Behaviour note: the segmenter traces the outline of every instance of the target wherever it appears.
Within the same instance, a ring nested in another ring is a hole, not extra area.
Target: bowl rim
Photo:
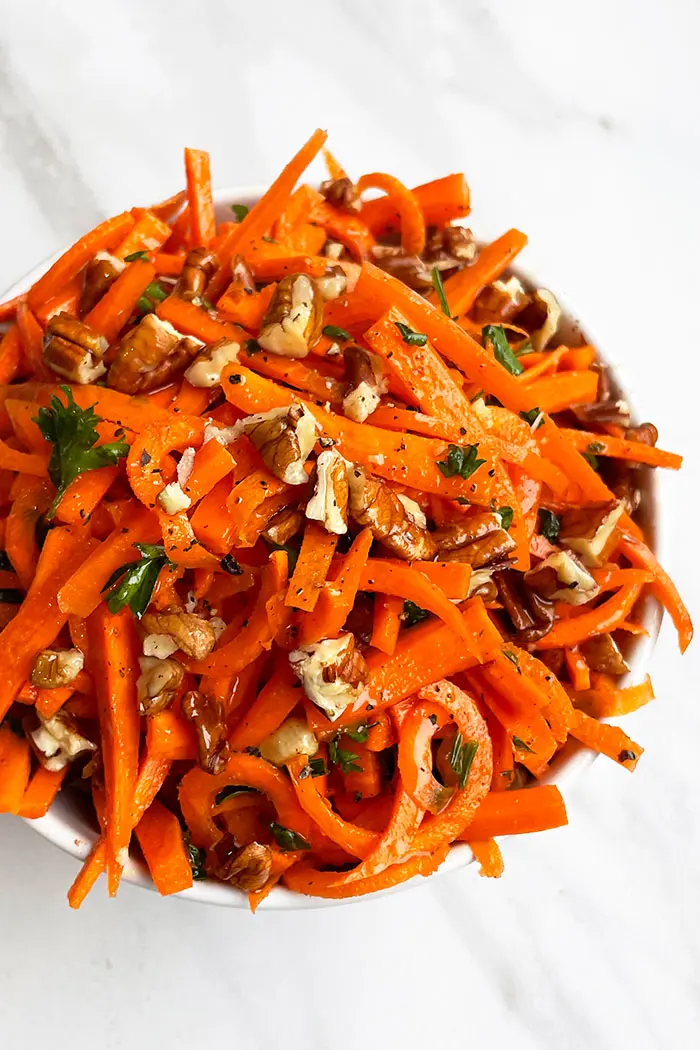
[[[76,813],[66,800],[60,799],[61,805],[55,803],[44,817],[36,819],[23,818],[32,829],[53,844],[82,862],[88,855],[97,837],[95,832],[83,823],[76,823]],[[260,905],[261,910],[296,911],[335,907],[376,899],[409,890],[425,883],[423,877],[416,876],[399,885],[359,898],[330,899],[300,895],[278,884]],[[630,658],[630,670],[625,679],[639,679],[649,663],[660,628],[663,612],[658,603],[651,599],[645,602],[642,612],[642,622],[649,633],[637,640]],[[203,880],[173,896],[192,902],[248,910],[247,894],[214,880]],[[574,745],[539,782],[553,783],[561,789],[569,785],[596,761],[598,754]],[[606,357],[588,324],[581,324],[565,299],[556,290],[556,285],[541,276],[536,279],[525,266],[515,265],[508,268],[507,273],[516,276],[528,286],[552,288],[562,309],[562,316],[568,325],[590,340],[604,361]],[[658,475],[650,469],[646,475],[647,508],[653,548],[661,561],[664,553],[664,533],[661,523]],[[267,190],[266,186],[252,184],[229,186],[214,190],[214,204],[222,219],[232,203],[253,204]],[[430,878],[470,866],[475,870],[473,853],[465,842],[452,845],[446,860]],[[57,252],[33,268],[9,287],[0,302],[25,292],[63,252]],[[155,892],[155,887],[144,864],[137,858],[130,857],[122,876],[129,883]],[[625,368],[614,366],[611,373],[628,400],[635,418],[635,406],[628,396],[625,381]]]

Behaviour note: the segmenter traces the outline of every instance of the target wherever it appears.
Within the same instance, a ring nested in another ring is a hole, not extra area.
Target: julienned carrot
[[[373,629],[371,639],[371,646],[390,656],[395,650],[401,625],[401,617],[404,607],[404,599],[395,596],[378,594],[375,597],[374,608]]]
[[[425,223],[420,205],[415,195],[396,178],[388,174],[375,172],[361,177],[357,184],[357,189],[360,194],[367,189],[378,189],[386,193],[400,217],[401,239],[403,251],[408,255],[421,255],[425,247],[426,236]]]
[[[598,373],[591,371],[568,371],[535,379],[524,387],[530,399],[530,408],[537,407],[543,412],[554,413],[579,405],[595,401],[597,395]]]
[[[26,300],[22,300],[17,306],[17,326],[24,357],[32,373],[43,377],[47,373],[43,361],[43,331]]]
[[[289,584],[286,600],[288,606],[309,612],[313,611],[322,592],[338,539],[335,534],[327,532],[323,526],[314,521],[308,521],[305,526],[303,539],[297,563]]]
[[[588,747],[609,757],[628,770],[633,771],[644,749],[629,738],[619,727],[599,722],[582,711],[576,710],[574,723],[571,729],[571,735]]]
[[[0,726],[0,813],[19,813],[28,782],[30,769],[30,752],[27,740],[22,736],[15,734],[9,726]]]
[[[192,886],[193,879],[191,866],[185,849],[181,827],[176,815],[158,801],[154,801],[134,830],[155,886],[163,896],[179,892]]]
[[[54,294],[82,269],[98,251],[113,248],[133,224],[133,218],[129,212],[124,212],[113,218],[106,220],[80,239],[50,267],[48,271],[35,283],[28,293],[27,300],[30,307],[37,308],[48,298]]]
[[[457,173],[414,187],[411,192],[420,205],[425,225],[441,226],[455,219],[466,216],[470,209],[470,199],[469,188],[463,174]],[[363,202],[361,217],[375,236],[399,231],[400,216],[390,197],[380,197],[370,201]]]
[[[482,840],[467,840],[475,860],[479,865],[479,875],[485,877],[498,878],[502,876],[504,869],[504,863],[500,848],[492,838]]]
[[[249,295],[245,289],[234,288],[233,284],[222,294],[217,303],[217,309],[219,316],[229,323],[241,326],[248,333],[258,335],[264,317],[274,293],[276,285],[269,284],[259,291],[254,291]]]
[[[170,227],[147,209],[139,209],[140,214],[126,236],[114,250],[114,255],[122,260],[138,251],[152,252],[157,250],[169,239],[171,231]]]
[[[653,552],[643,541],[625,532],[617,549],[633,564],[645,568],[653,574],[654,580],[651,586],[654,594],[667,610],[678,633],[680,651],[684,653],[693,638],[693,626],[688,612],[675,585],[660,565]]]
[[[615,717],[630,713],[644,706],[656,697],[650,678],[648,674],[640,684],[620,688],[615,680],[604,674],[594,672],[586,695],[578,700],[580,706],[597,718]]]
[[[22,353],[21,340],[18,326],[15,324],[4,334],[0,343],[0,384],[10,383],[17,377],[22,361]]]
[[[432,740],[446,719],[445,713],[436,705],[428,701],[421,701],[408,706],[401,719],[397,760],[402,783],[414,801],[428,812],[439,813],[446,805],[454,793],[454,789],[437,781],[432,772]],[[401,705],[394,708],[395,714]]]
[[[45,478],[48,474],[48,456],[38,453],[26,453],[11,447],[0,438],[0,469],[15,471],[21,474]]]
[[[483,289],[501,276],[516,256],[527,245],[527,237],[516,229],[512,229],[481,250],[475,263],[459,271],[444,282],[445,295],[453,316],[469,312],[477,298]],[[429,297],[434,304],[438,302],[436,292],[431,292]]]
[[[69,767],[66,765],[63,769],[55,771],[48,770],[42,766],[38,767],[31,778],[25,791],[17,814],[26,819],[38,819],[45,816],[61,786]]]
[[[84,282],[82,274],[77,274],[60,290],[55,294],[49,297],[41,306],[37,307],[35,314],[37,320],[44,329],[49,320],[58,313],[67,312],[77,316],[79,312],[79,306]]]
[[[19,294],[0,304],[0,322],[6,322],[11,320],[15,317],[17,306],[24,296],[23,294]]]
[[[322,147],[327,137],[326,133],[317,129],[311,137],[285,168],[280,175],[236,228],[232,231],[218,250],[219,268],[207,287],[207,295],[211,302],[216,302],[229,280],[230,263],[235,254],[244,250],[245,245],[255,238],[267,234],[275,221],[280,215],[297,181]]]
[[[156,312],[161,319],[169,322],[180,331],[210,343],[225,338],[230,341],[241,342],[248,337],[248,333],[242,328],[234,324],[215,319],[206,311],[195,304],[171,295],[158,305]]]
[[[594,636],[615,630],[618,624],[625,620],[638,598],[641,591],[641,584],[631,584],[622,587],[609,599],[597,607],[566,620],[561,620],[555,623],[551,631],[534,644],[536,649],[568,648]]]
[[[470,839],[479,840],[495,836],[537,832],[567,825],[567,817],[564,801],[558,788],[553,785],[539,785],[527,789],[511,790],[504,793],[490,793],[485,797],[472,820],[459,837],[466,841]]]
[[[208,247],[216,233],[216,226],[212,191],[209,154],[205,151],[185,148],[185,168],[187,179],[187,192],[190,216],[190,234],[193,247],[203,246]]]
[[[135,308],[138,300],[155,276],[155,268],[152,263],[139,259],[130,263],[117,278],[84,319],[86,323],[104,336],[110,343],[114,342]]]
[[[119,468],[108,466],[95,469],[80,475],[71,482],[63,495],[56,511],[56,518],[60,521],[73,525],[86,524],[119,474]]]
[[[585,499],[589,502],[614,500],[614,496],[590,464],[548,416],[546,416],[535,432],[535,437],[544,455],[563,471],[569,480],[576,485]]]
[[[119,882],[131,831],[131,815],[138,769],[139,733],[139,719],[136,682],[138,676],[137,645],[133,617],[128,609],[112,615],[103,604],[87,619],[91,666],[95,679],[99,709],[106,796],[106,832],[108,887],[111,896],[115,895]]]
[[[342,402],[345,391],[344,384],[333,378],[324,374],[300,361],[264,353],[249,354],[244,351],[239,356],[239,361],[261,375],[280,381],[324,402],[335,404]]]
[[[155,271],[158,276],[178,277],[182,271],[186,257],[185,253],[174,253],[159,252],[155,255],[154,262]]]
[[[595,449],[595,455],[608,456],[619,459],[677,470],[682,466],[682,456],[662,450],[638,441],[633,441],[601,434],[562,428],[562,432],[580,452],[589,452],[592,445]]]
[[[301,894],[336,899],[340,899],[363,895],[394,887],[418,875],[427,876],[435,872],[447,857],[448,847],[440,847],[433,853],[414,857],[393,865],[375,876],[349,883],[338,884],[336,873],[316,870],[307,862],[303,861],[288,870],[283,876],[283,881],[287,887]]]
[[[315,203],[311,215],[311,221],[321,227],[330,239],[341,243],[347,250],[355,262],[361,263],[369,258],[375,243],[374,238],[362,219],[355,214],[335,208],[322,199]]]
[[[183,485],[184,491],[193,505],[197,503],[205,496],[224,478],[234,469],[234,460],[231,452],[216,440],[211,440],[206,442],[196,451],[191,474]]]
[[[302,644],[308,644],[326,637],[334,637],[340,632],[355,602],[373,539],[371,529],[364,529],[356,536],[348,553],[339,562],[336,574],[326,582],[313,612],[304,619],[300,632],[300,640]]]
[[[578,692],[590,689],[590,670],[584,658],[576,646],[564,649],[565,660],[574,690]]]

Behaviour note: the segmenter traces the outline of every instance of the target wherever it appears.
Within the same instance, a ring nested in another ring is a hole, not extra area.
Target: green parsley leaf
[[[276,843],[281,850],[285,852],[300,850],[310,850],[311,846],[305,838],[291,829],[285,827],[272,821],[269,826],[275,839]]]
[[[485,345],[489,344],[497,361],[513,375],[519,375],[524,371],[524,367],[508,343],[504,328],[499,325],[487,325],[482,330],[482,339]]]
[[[474,741],[464,743],[461,733],[457,732],[453,745],[448,756],[448,760],[455,774],[458,778],[458,783],[460,790],[464,789],[467,782],[471,767],[478,748],[478,742]]]
[[[152,300],[156,302],[161,302],[166,299],[169,293],[165,291],[161,285],[156,282],[151,282],[146,288],[144,294]]]
[[[139,250],[124,257],[124,261],[128,263],[136,261],[149,261],[149,253],[145,250]]]
[[[106,592],[106,603],[110,612],[114,614],[127,605],[138,620],[142,617],[148,606],[160,571],[168,562],[164,547],[160,545],[138,543],[134,545],[141,553],[141,560],[124,564],[113,573],[102,588],[102,593]]]
[[[451,318],[451,315],[444,288],[440,272],[436,266],[433,266],[431,276],[432,282],[443,312],[446,316]]]
[[[331,339],[335,339],[347,341],[352,338],[349,332],[339,326],[331,325],[325,325],[322,330],[322,334]]]
[[[507,531],[512,525],[514,513],[512,507],[506,505],[499,508],[498,512],[501,518],[502,528]]]
[[[206,854],[204,849],[199,848],[192,843],[188,832],[183,837],[188,858],[192,871],[193,880],[198,881],[206,879],[207,875],[205,869]]]
[[[364,743],[368,740],[369,731],[376,723],[361,722],[353,726],[342,729],[344,734],[354,741]]]
[[[329,741],[328,746],[329,759],[332,764],[339,765],[344,773],[355,771],[360,772],[364,770],[355,760],[360,756],[352,752],[338,747],[338,737],[334,737]]]
[[[427,344],[427,335],[416,332],[407,325],[401,322],[394,322],[400,333],[404,342],[408,345],[423,346]]]
[[[562,521],[561,517],[555,513],[544,508],[540,508],[538,513],[539,521],[539,533],[552,543],[556,543],[558,539],[561,527]]]
[[[538,406],[528,411],[519,413],[520,417],[532,427],[536,422],[537,424],[536,430],[543,423],[542,413]]]
[[[514,735],[512,738],[512,743],[514,747],[520,750],[524,751],[528,753],[534,753],[533,749],[531,748],[523,741],[518,737]]]
[[[437,466],[446,478],[459,476],[466,480],[487,460],[477,458],[479,445],[475,444],[464,446],[449,444],[448,449],[448,455],[447,460],[437,461]]]
[[[240,204],[232,204],[230,207],[236,219],[236,221],[240,223],[247,216],[249,212],[248,206]]]
[[[115,464],[129,452],[129,445],[122,440],[97,446],[99,436],[95,426],[103,420],[93,412],[94,405],[86,409],[81,408],[75,403],[70,386],[61,386],[67,400],[65,406],[56,395],[52,396],[49,407],[42,407],[34,419],[44,437],[52,446],[48,467],[49,477],[56,487],[56,495],[46,515],[47,521],[52,519],[66,489],[76,477],[87,471]]]
[[[515,666],[518,671],[518,673],[522,673],[520,669],[518,659],[515,653],[509,650],[504,648],[502,651],[504,656]]]
[[[137,301],[136,306],[136,310],[139,315],[144,315],[149,313],[153,313],[155,309],[154,304],[151,299],[144,295],[141,295]]]
[[[326,775],[328,771],[323,758],[320,757],[310,758],[307,764],[299,773],[299,779],[304,779],[309,776],[313,777],[317,777]]]
[[[593,470],[597,471],[599,467],[599,461],[596,455],[588,451],[582,453],[583,458],[589,463]]]
[[[221,789],[217,794],[215,798],[215,805],[219,806],[227,799],[241,793],[254,793],[257,789],[244,785],[230,785]]]
[[[406,627],[411,627],[423,621],[429,616],[429,612],[423,609],[413,602],[409,600],[405,600],[403,610],[400,618]]]

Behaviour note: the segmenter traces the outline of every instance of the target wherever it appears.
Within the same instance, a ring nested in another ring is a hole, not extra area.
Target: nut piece
[[[144,637],[142,643],[142,651],[144,656],[149,657],[154,657],[160,660],[165,660],[178,650],[178,644],[172,636],[167,634],[149,634]]]
[[[325,712],[331,721],[337,719],[347,707],[358,699],[369,677],[368,669],[363,656],[356,648],[353,634],[347,632],[334,639],[328,639],[305,646],[288,654],[290,664],[301,681],[307,697]]]
[[[330,301],[338,298],[346,292],[347,284],[347,276],[344,269],[340,266],[335,265],[328,268],[324,275],[315,279],[315,284],[317,289],[323,300]]]
[[[140,714],[146,716],[154,715],[170,706],[184,678],[184,669],[177,661],[156,656],[156,650],[163,652],[168,648],[159,648],[155,643],[148,646],[149,650],[153,655],[146,655],[138,659],[141,673],[137,681],[137,694]],[[148,639],[170,639],[169,635],[150,635],[144,642],[144,651],[146,651]]]
[[[102,359],[108,347],[108,341],[101,335],[69,313],[63,311],[49,319],[43,341],[43,360],[56,373],[80,385],[90,384],[104,374],[106,369]]]
[[[457,268],[463,268],[476,260],[478,250],[471,230],[462,226],[449,224],[442,227],[428,227],[426,246],[423,257],[431,266],[436,266],[441,270]]]
[[[80,734],[74,721],[64,711],[60,710],[54,715],[46,720],[37,710],[40,726],[30,733],[30,739],[41,764],[49,771],[56,772],[61,770],[81,754],[90,751],[96,751],[97,745]]]
[[[321,182],[320,191],[328,203],[345,211],[355,213],[361,209],[361,201],[356,187],[348,177],[337,179],[332,179]]]
[[[606,633],[591,638],[579,645],[579,649],[589,667],[595,671],[606,673],[615,676],[620,676],[628,672],[630,668],[626,662],[617,644],[610,634]]]
[[[647,445],[653,447],[657,444],[658,438],[658,431],[655,425],[649,422],[645,422],[637,426],[627,428],[624,435],[626,440],[636,441]]]
[[[425,291],[432,288],[432,277],[431,268],[417,255],[405,255],[401,247],[397,246],[374,245],[371,249],[371,253],[377,266],[386,272],[400,280],[409,287],[418,291]]]
[[[178,482],[172,482],[165,486],[162,491],[157,495],[158,502],[165,513],[169,515],[173,515],[188,509],[191,505],[191,501]]]
[[[272,543],[279,545],[285,545],[299,530],[303,521],[303,515],[300,510],[290,507],[286,507],[280,510],[270,521],[267,527],[262,533],[263,538]]]
[[[323,301],[311,278],[305,274],[295,273],[285,277],[279,282],[264,316],[258,341],[259,345],[272,353],[295,358],[307,357],[309,349],[318,339],[322,327]]]
[[[313,495],[307,504],[305,514],[307,518],[321,522],[327,531],[339,535],[347,534],[348,478],[348,463],[335,449],[320,452],[316,464],[316,481]]]
[[[343,400],[343,412],[349,418],[358,423],[364,422],[378,406],[381,396],[388,388],[388,383],[383,371],[381,359],[353,343],[344,350],[344,359],[346,375],[349,385],[349,389]]]
[[[422,528],[427,528],[427,519],[423,510],[416,501],[402,493],[397,493],[398,498],[401,503],[408,514],[412,522]]]
[[[374,537],[397,556],[405,560],[432,560],[436,553],[436,547],[431,534],[415,522],[395,491],[382,481],[369,475],[360,467],[354,467],[348,472],[349,494],[349,512],[358,524],[369,527]]]
[[[624,501],[616,502],[606,502],[573,511],[566,512],[562,517],[559,541],[561,545],[577,552],[585,565],[592,567],[598,567],[604,564],[617,543],[619,536],[617,525],[625,510]]]
[[[89,312],[103,296],[111,285],[125,268],[126,264],[118,258],[105,251],[99,251],[86,266],[84,272],[84,280],[79,307],[79,312],[83,316]]]
[[[240,349],[240,343],[223,338],[207,347],[197,355],[194,361],[185,372],[185,377],[192,386],[208,388],[218,385],[221,380],[221,373],[227,365],[238,362],[238,356]]]
[[[229,755],[225,717],[223,706],[219,700],[212,696],[193,690],[186,693],[182,700],[182,711],[184,716],[193,723],[197,735],[198,753],[198,764],[205,772],[215,775],[223,771]]]
[[[523,578],[526,585],[537,594],[548,600],[562,600],[572,605],[580,605],[588,602],[598,595],[599,587],[592,576],[577,557],[568,551],[560,551],[543,560],[537,567],[526,572]]]
[[[208,622],[195,614],[175,609],[164,612],[144,614],[141,622],[147,634],[170,635],[184,653],[196,660],[204,659],[213,650],[216,639],[215,631]]]
[[[517,323],[528,329],[532,346],[535,351],[543,351],[556,333],[561,315],[561,309],[554,295],[546,289],[537,289],[532,294],[532,300],[530,304],[517,318]]]
[[[263,758],[275,765],[281,767],[298,755],[304,755],[313,756],[318,750],[318,740],[303,719],[291,717],[286,719],[283,723],[260,744],[260,750]]]
[[[107,381],[109,386],[127,394],[137,394],[158,388],[184,369],[204,345],[201,341],[190,336],[184,336],[169,323],[161,320],[155,314],[149,313],[123,337],[116,356],[109,370]]]
[[[84,655],[80,650],[73,648],[68,650],[54,650],[48,649],[39,653],[35,659],[30,677],[31,685],[43,688],[57,688],[71,684],[83,669],[84,663]]]
[[[190,250],[187,256],[179,278],[174,289],[174,294],[188,301],[201,301],[208,283],[218,267],[218,261],[216,255],[208,249],[203,247],[198,247]]]
[[[514,276],[505,281],[499,279],[486,287],[476,300],[473,313],[474,319],[479,322],[494,318],[504,321],[510,321],[530,303],[529,297],[519,280]]]
[[[523,585],[521,575],[512,571],[507,570],[494,573],[494,582],[497,587],[499,597],[516,631],[517,644],[528,647],[545,636],[552,628],[554,621],[554,607],[552,603],[542,598],[532,590]]]
[[[271,871],[273,851],[268,845],[253,842],[239,848],[232,835],[228,834],[209,852],[207,860],[207,870],[220,879],[245,892],[251,892],[262,889],[267,882]]]
[[[493,601],[497,599],[498,595],[498,589],[492,578],[493,569],[479,569],[472,572],[470,579],[468,597],[480,596],[485,601]]]
[[[277,478],[290,485],[304,484],[308,481],[304,466],[316,441],[318,426],[313,416],[302,404],[298,403],[285,408],[280,408],[246,417],[235,424],[234,431],[236,437],[247,434],[268,468]]]
[[[502,528],[500,515],[494,512],[480,512],[438,529],[431,535],[442,560],[465,562],[478,569],[488,566],[491,571],[508,567],[510,563],[510,553],[516,544],[507,531]]]

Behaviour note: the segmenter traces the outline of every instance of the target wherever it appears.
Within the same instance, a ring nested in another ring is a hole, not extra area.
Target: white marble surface
[[[558,0],[341,1],[243,4],[229,0],[96,3],[25,0],[0,7],[1,287],[107,214],[170,193],[180,185],[182,145],[210,148],[219,185],[269,179],[315,125],[330,127],[333,147],[353,171],[391,169],[410,183],[464,168],[473,190],[473,229],[487,237],[517,223],[531,235],[526,263],[576,306],[623,372],[643,411],[658,423],[663,445],[686,453],[686,468],[664,484],[667,558],[696,614],[700,612],[700,576],[688,545],[689,526],[698,513],[697,386],[700,374],[693,306],[700,213],[697,196],[700,9],[696,0],[590,0],[576,5]],[[463,872],[432,881],[412,893],[328,912],[248,915],[164,900],[125,885],[115,903],[97,891],[78,915],[68,912],[64,895],[76,865],[15,819],[0,817],[0,1044],[14,1050],[32,1047],[187,1048],[226,1044],[249,1050],[330,1050],[517,1045],[522,1050],[685,1050],[700,1043],[700,824],[697,799],[698,649],[681,661],[666,624],[652,667],[658,700],[627,723],[648,750],[633,777],[601,759],[567,794],[570,828],[505,844],[506,876],[497,883]]]

